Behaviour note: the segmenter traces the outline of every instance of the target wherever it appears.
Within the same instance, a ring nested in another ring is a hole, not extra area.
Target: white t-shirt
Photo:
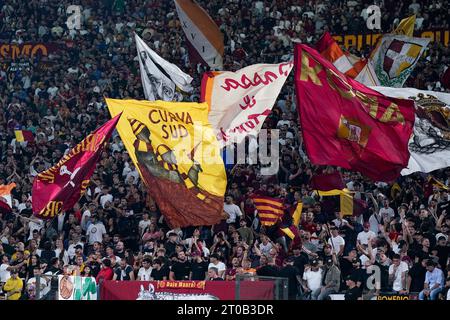
[[[91,214],[90,210],[85,210],[82,215],[81,221],[80,225],[82,229],[86,231],[87,227],[88,218],[92,215]]]
[[[218,264],[216,265],[212,263],[211,262],[208,266],[208,269],[213,267],[218,269],[219,275],[219,276],[223,276],[221,274],[222,270],[224,273],[226,269],[226,265],[222,262],[218,262]]]
[[[395,212],[394,211],[391,207],[385,208],[384,207],[379,210],[380,217],[381,216],[385,222],[386,218],[389,218],[389,220],[395,216]]]
[[[44,226],[44,224],[43,220],[40,219],[39,218],[37,222],[33,221],[30,221],[29,224],[29,228],[30,232],[28,240],[31,240],[33,237],[33,231],[36,230],[40,231]]]
[[[374,214],[372,214],[369,219],[370,228],[369,229],[376,234],[378,234],[378,227],[379,223],[377,219]]]
[[[270,251],[271,250],[273,246],[271,242],[269,242],[265,245],[262,243],[259,244],[259,248],[262,254],[265,255],[269,255]]]
[[[151,223],[151,221],[150,220],[144,221],[146,220],[141,220],[138,225],[141,231],[141,237],[144,233],[145,228],[149,226]]]
[[[41,275],[40,281],[41,291],[40,295],[41,297],[44,296],[50,291],[51,287],[51,279],[50,277],[46,277],[43,275]],[[27,282],[27,286],[30,286],[28,285],[33,284],[36,289],[36,285],[37,281],[36,277],[31,277]],[[50,273],[45,273],[48,274],[52,274]]]
[[[309,270],[305,271],[303,276],[303,280],[307,281],[308,288],[313,291],[318,289],[321,287],[322,275],[322,269],[317,270],[319,271],[315,271]]]
[[[139,270],[138,275],[139,276],[141,281],[150,281],[150,278],[153,267],[149,267],[148,269],[146,269],[143,267],[142,266]]]
[[[7,265],[9,264],[1,264],[0,267],[0,282],[1,282],[5,283],[10,277],[10,272],[6,269],[11,266]]]
[[[105,205],[107,201],[113,202],[113,196],[111,194],[107,194],[100,197],[100,203],[103,208],[105,208]]]
[[[359,234],[358,232],[357,240],[362,244],[363,244],[367,245],[369,240],[375,237],[376,237],[376,235],[373,231],[369,230],[368,232],[362,231]]]
[[[395,291],[399,291],[403,289],[401,278],[402,273],[403,273],[409,270],[407,262],[401,261],[396,271],[394,280],[393,285],[393,290]],[[392,263],[389,268],[389,273],[390,275],[393,274],[394,270],[394,266]]]
[[[87,230],[86,234],[88,237],[89,244],[92,244],[97,241],[101,243],[103,239],[103,234],[106,234],[106,230],[102,222],[98,222],[95,224],[90,224]]]
[[[337,237],[333,237],[328,240],[328,242],[334,249],[335,253],[338,254],[340,250],[340,245],[345,246],[345,241],[342,237],[338,235]]]
[[[225,221],[228,223],[232,223],[236,222],[236,218],[242,216],[242,213],[240,209],[237,205],[233,204],[228,204],[224,203],[224,210],[229,216],[229,218]]]

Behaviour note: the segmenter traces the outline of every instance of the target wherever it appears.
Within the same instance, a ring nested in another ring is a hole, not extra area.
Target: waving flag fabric
[[[223,35],[216,24],[207,13],[204,9],[199,6],[194,0],[175,0],[176,9],[184,32],[186,36],[189,45],[191,61],[200,62],[211,67],[213,70],[221,70],[223,66],[223,58],[224,48]]]
[[[423,90],[419,90],[414,88],[400,88],[378,87],[371,88],[387,96],[398,98],[409,99],[415,102],[416,108],[416,119],[414,125],[414,133],[409,141],[409,150],[411,155],[407,167],[401,171],[401,175],[408,175],[415,172],[423,172],[427,173],[438,169],[450,166],[450,94],[446,93]]]
[[[208,106],[204,103],[182,103],[158,101],[149,101],[106,99],[109,110],[113,116],[123,111],[123,116],[116,127],[132,160],[139,172],[147,188],[150,195],[156,202],[165,219],[171,228],[218,224],[222,218],[223,208],[223,198],[226,187],[226,175],[219,145],[213,133],[207,118]]]
[[[146,100],[182,101],[183,97],[180,91],[188,92],[192,91],[192,87],[190,83],[193,81],[192,77],[186,74],[175,65],[163,59],[155,52],[136,34],[135,35],[136,47],[138,55],[142,83]]]
[[[71,209],[85,192],[87,188],[98,161],[121,115],[117,115],[89,135],[78,144],[55,165],[49,169],[38,174],[34,179],[32,191],[32,206],[34,214],[40,218],[49,219],[64,211]]]
[[[258,213],[259,219],[263,226],[271,226],[275,224],[284,214],[284,210],[283,201],[279,199],[270,197],[261,196],[253,197],[253,201]]]
[[[334,65],[324,59],[317,51],[303,44],[296,44],[295,51],[295,85],[301,124],[305,145],[308,157],[313,164],[338,166],[348,169],[358,171],[376,181],[392,181],[398,177],[401,170],[407,166],[409,158],[408,141],[411,135],[414,122],[414,103],[410,100],[405,100],[387,97],[347,77],[336,69]]]
[[[239,143],[245,139],[245,137],[251,135],[256,136],[260,130],[267,116],[270,114],[276,100],[283,86],[293,67],[293,62],[288,62],[277,64],[258,64],[252,65],[235,72],[209,72],[204,74],[202,81],[202,101],[207,102],[210,108],[208,119],[215,130],[218,139],[222,147],[231,143]]]

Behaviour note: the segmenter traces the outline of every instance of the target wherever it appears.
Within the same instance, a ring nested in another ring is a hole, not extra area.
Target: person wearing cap
[[[370,229],[370,224],[369,222],[365,222],[363,225],[363,231],[359,232],[357,238],[357,242],[360,244],[368,245],[368,242],[372,239],[376,237],[376,234],[372,231]]]
[[[304,295],[307,296],[312,293],[321,288],[322,281],[323,277],[323,271],[319,266],[319,260],[315,259],[310,262],[310,266],[305,269],[302,280],[302,286],[304,291]]]
[[[439,293],[443,290],[444,284],[444,275],[442,270],[436,267],[435,262],[429,260],[426,265],[427,273],[426,271],[425,277],[424,288],[419,294],[419,300],[425,300],[425,298],[432,300],[436,300]]]
[[[344,296],[345,300],[352,301],[357,300],[361,300],[361,292],[359,288],[357,287],[357,283],[358,279],[353,275],[349,275],[346,279],[346,284],[348,288]]]
[[[330,294],[337,293],[340,287],[341,272],[335,263],[334,257],[327,257],[325,261],[324,260],[325,264],[323,269],[324,271],[322,286],[313,292],[312,293],[312,300],[328,300]]]
[[[7,296],[7,300],[19,300],[22,294],[23,282],[23,280],[18,276],[18,272],[15,268],[10,271],[10,278],[8,279],[3,287],[3,291],[6,292]]]

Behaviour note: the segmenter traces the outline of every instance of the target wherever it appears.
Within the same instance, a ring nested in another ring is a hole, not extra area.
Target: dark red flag
[[[323,173],[314,175],[311,182],[311,187],[316,190],[327,191],[336,189],[341,190],[345,188],[345,185],[341,175],[340,172],[336,171],[332,173]]]
[[[32,191],[32,203],[33,213],[40,218],[48,219],[53,217],[63,211],[71,209],[84,193],[89,184],[90,179],[96,167],[96,164],[120,117],[119,114],[89,135],[77,145],[68,153],[53,167],[40,173],[34,179]]]

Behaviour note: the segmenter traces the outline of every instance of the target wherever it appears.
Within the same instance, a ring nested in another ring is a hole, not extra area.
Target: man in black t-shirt
[[[153,269],[151,273],[151,280],[168,280],[170,271],[163,261],[163,258],[159,257],[153,260]]]
[[[348,289],[345,294],[345,300],[350,300],[348,301],[355,300],[359,300],[361,296],[361,292],[359,288],[358,288],[356,284],[358,280],[354,275],[349,275],[346,279],[346,284],[348,288]]]
[[[188,280],[191,270],[191,266],[190,262],[187,261],[187,258],[184,251],[180,251],[177,256],[177,261],[173,263],[169,276],[170,281],[171,280]]]
[[[288,279],[288,290],[289,300],[296,300],[298,292],[298,283],[299,285],[298,279],[299,273],[298,269],[294,266],[294,259],[293,257],[289,257],[284,261],[283,266],[283,267],[279,272],[279,277],[283,277]]]
[[[190,280],[205,280],[205,279],[207,275],[208,268],[208,264],[207,262],[203,260],[202,256],[198,255],[196,255],[194,259],[195,260],[191,262],[191,267]]]
[[[411,292],[420,292],[423,290],[424,286],[426,271],[426,266],[428,259],[423,259],[423,260],[414,264],[408,272],[407,285],[408,283],[408,291]]]

